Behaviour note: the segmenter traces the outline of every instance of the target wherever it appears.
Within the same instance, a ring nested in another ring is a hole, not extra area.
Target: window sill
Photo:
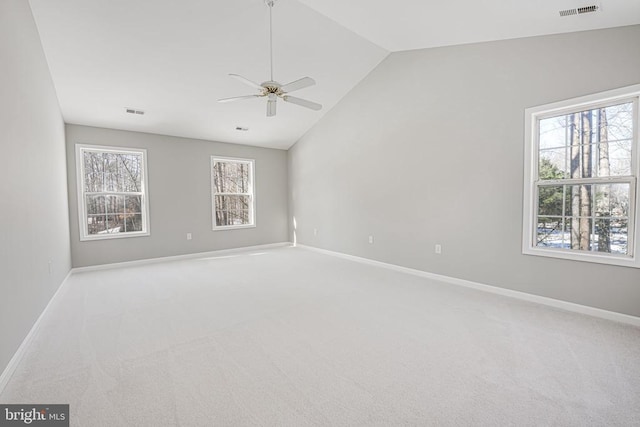
[[[146,231],[146,232],[125,233],[105,234],[97,235],[81,236],[79,241],[91,241],[106,240],[127,238],[142,237],[150,236],[150,232]]]
[[[636,257],[627,256],[623,255],[590,253],[577,253],[572,251],[559,249],[545,249],[528,247],[523,249],[523,255],[529,255],[547,257],[575,261],[603,264],[636,268],[640,268],[640,264],[636,258]]]
[[[222,231],[240,229],[254,228],[256,227],[255,223],[250,225],[245,225],[225,226],[218,226],[213,228],[212,231]]]

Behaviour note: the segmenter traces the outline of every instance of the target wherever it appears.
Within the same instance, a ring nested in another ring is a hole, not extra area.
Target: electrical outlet
[[[440,244],[436,244],[435,247],[435,253],[437,254],[441,254],[442,252],[442,246]]]
[[[373,235],[369,235],[368,240],[369,244],[373,244],[374,242],[374,237]]]
[[[192,233],[187,233],[186,235],[186,239],[188,240],[192,240]]]
[[[49,260],[48,263],[48,272],[50,276],[52,275],[53,271],[53,260]]]
[[[313,231],[314,236],[317,236],[318,232],[318,229],[316,228],[314,228]]]

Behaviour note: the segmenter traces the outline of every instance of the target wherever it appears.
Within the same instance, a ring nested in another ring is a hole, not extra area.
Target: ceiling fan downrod
[[[269,7],[269,34],[270,56],[270,80],[274,82],[273,71],[273,33],[272,26],[273,28],[272,15],[272,9],[274,5],[277,0],[264,0],[266,5]]]

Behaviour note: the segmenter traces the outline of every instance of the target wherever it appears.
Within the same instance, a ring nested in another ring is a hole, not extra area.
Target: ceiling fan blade
[[[260,85],[244,77],[237,74],[230,74],[228,75],[250,86],[260,90],[261,90],[265,89]]]
[[[300,79],[289,83],[281,87],[282,91],[287,93],[302,89],[316,84],[315,80],[309,77],[304,77]]]
[[[224,103],[236,101],[240,100],[253,98],[257,97],[261,97],[263,95],[247,95],[245,96],[241,96],[228,98],[218,99],[219,104],[220,103]]]
[[[288,102],[305,107],[313,110],[318,111],[322,109],[322,105],[314,102],[299,98],[286,95],[282,97],[285,102]]]

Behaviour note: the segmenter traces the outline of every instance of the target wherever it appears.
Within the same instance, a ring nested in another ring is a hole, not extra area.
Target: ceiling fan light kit
[[[274,80],[273,75],[273,37],[272,10],[273,6],[277,0],[265,0],[265,4],[269,7],[269,34],[270,56],[270,80],[259,84],[237,74],[228,74],[232,77],[254,88],[260,90],[258,94],[219,99],[218,102],[222,103],[248,99],[266,97],[267,99],[267,109],[266,113],[267,117],[272,117],[276,115],[276,106],[278,98],[286,102],[307,108],[317,111],[321,109],[322,105],[314,102],[288,95],[291,92],[315,85],[315,81],[309,77],[305,77],[283,85]]]

